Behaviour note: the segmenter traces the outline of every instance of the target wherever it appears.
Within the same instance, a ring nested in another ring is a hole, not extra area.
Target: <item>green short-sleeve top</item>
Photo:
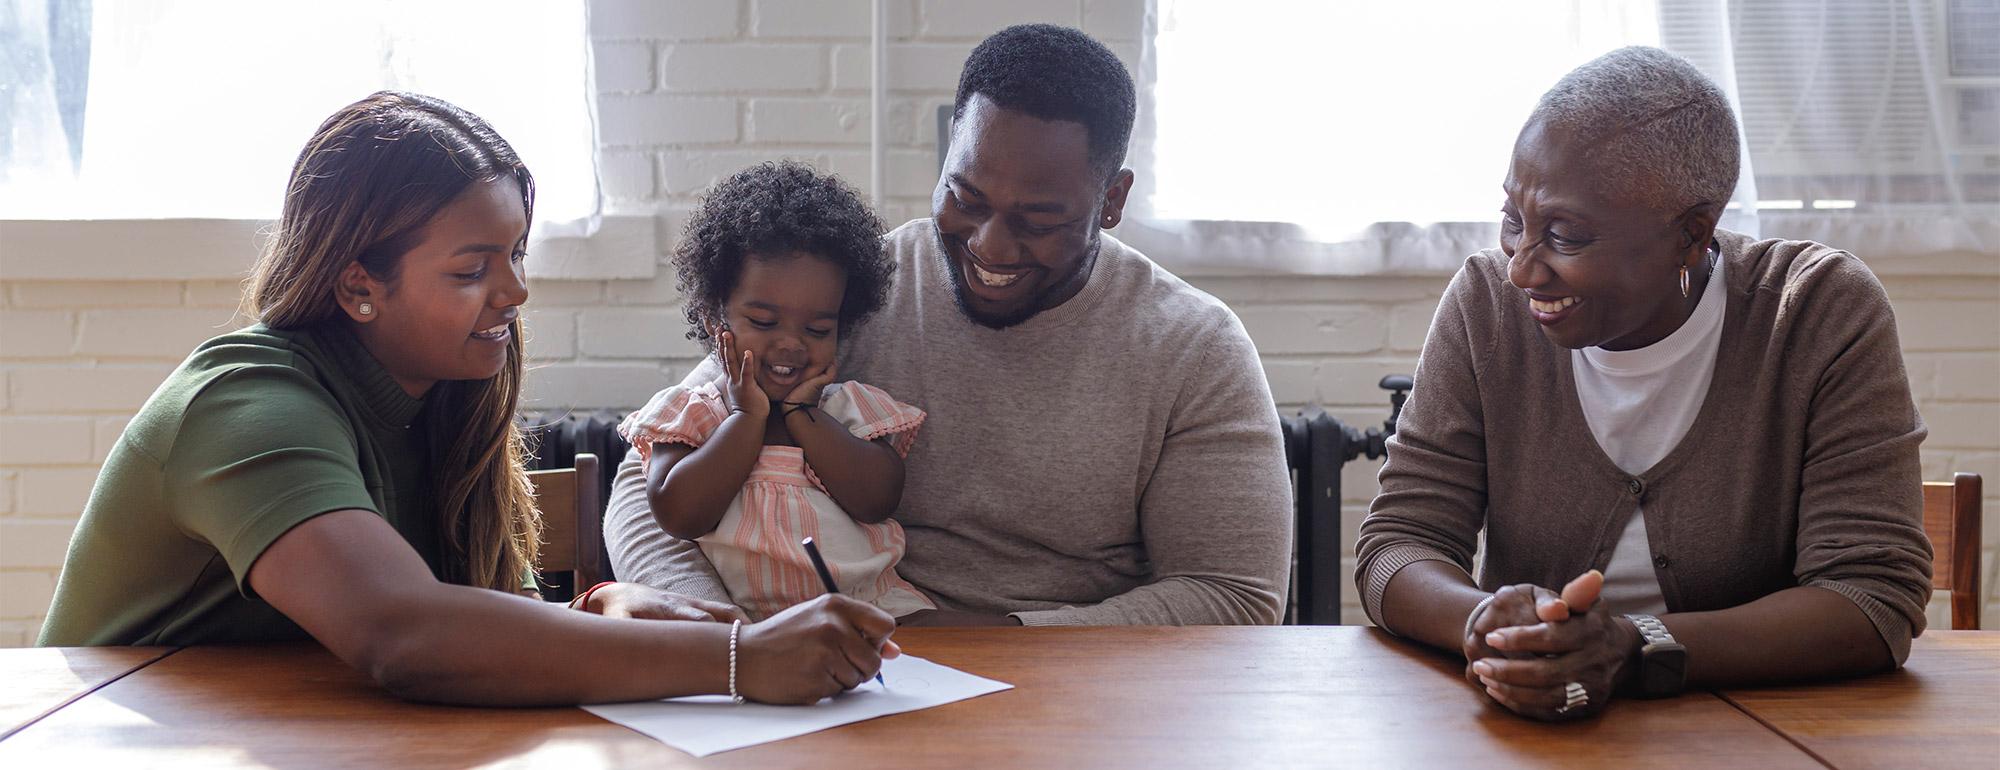
[[[438,574],[442,548],[428,475],[429,455],[422,417],[424,402],[403,390],[347,328],[331,325],[281,331],[258,325],[206,341],[161,385],[126,428],[101,470],[72,541],[40,644],[50,646],[242,642],[305,638],[304,631],[255,595],[247,581],[251,567],[270,545],[291,528],[324,512],[363,509],[384,516]]]

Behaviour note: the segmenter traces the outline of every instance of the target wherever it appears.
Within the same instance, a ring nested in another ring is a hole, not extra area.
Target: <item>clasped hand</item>
[[[1550,721],[1574,719],[1599,713],[1628,674],[1627,665],[1641,640],[1634,624],[1605,610],[1598,601],[1604,576],[1594,569],[1566,584],[1560,593],[1532,584],[1507,585],[1476,607],[1468,619],[1462,646],[1467,661],[1466,678],[1489,698],[1519,715]],[[1565,710],[1568,683],[1580,683],[1589,697],[1586,705]]]

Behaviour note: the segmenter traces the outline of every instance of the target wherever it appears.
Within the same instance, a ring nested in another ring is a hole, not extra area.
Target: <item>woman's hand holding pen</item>
[[[808,704],[852,688],[876,675],[883,659],[897,657],[901,650],[889,637],[896,627],[894,619],[875,606],[836,594],[829,594],[794,606],[762,622],[742,627],[738,671],[740,692],[751,701],[779,704]]]

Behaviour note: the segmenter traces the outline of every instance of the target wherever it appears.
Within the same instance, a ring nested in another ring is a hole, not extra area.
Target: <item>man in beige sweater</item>
[[[953,142],[933,202],[933,216],[897,227],[884,241],[899,267],[884,311],[842,341],[839,376],[875,385],[929,412],[908,458],[906,487],[896,517],[907,533],[907,554],[897,570],[941,608],[903,618],[907,624],[1189,624],[1274,623],[1282,616],[1291,542],[1290,489],[1274,406],[1254,346],[1230,309],[1101,232],[1118,224],[1134,175],[1120,167],[1134,115],[1132,80],[1109,50],[1076,30],[1032,24],[1001,31],[980,45],[968,59],[958,92]],[[642,468],[628,455],[613,490],[605,527],[616,573],[625,578],[704,598],[728,598],[698,547],[662,532],[647,508]],[[714,377],[712,362],[689,377]]]

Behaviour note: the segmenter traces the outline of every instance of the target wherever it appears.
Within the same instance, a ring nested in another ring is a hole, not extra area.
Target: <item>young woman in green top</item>
[[[445,102],[417,94],[382,92],[340,110],[321,125],[294,165],[275,239],[254,270],[244,306],[260,323],[202,344],[137,414],[106,461],[74,538],[41,642],[45,645],[190,644],[312,638],[403,697],[470,704],[563,704],[725,693],[768,702],[810,702],[866,681],[896,649],[891,617],[864,603],[828,595],[752,625],[735,608],[623,583],[588,593],[583,613],[540,602],[531,579],[541,529],[524,472],[522,438],[513,420],[524,372],[519,306],[528,298],[521,265],[534,198],[533,178],[508,144],[480,118]]]

